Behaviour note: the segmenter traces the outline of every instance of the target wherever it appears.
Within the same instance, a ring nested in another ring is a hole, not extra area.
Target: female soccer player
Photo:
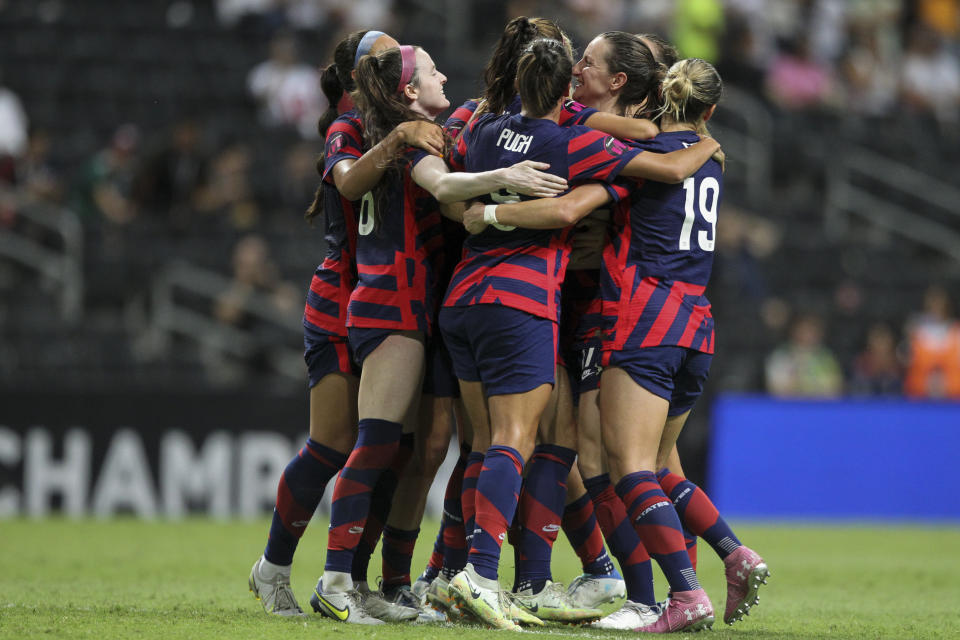
[[[532,452],[539,420],[554,384],[559,287],[567,264],[566,233],[515,231],[494,228],[467,240],[465,257],[455,273],[441,313],[441,326],[453,359],[465,404],[475,426],[490,423],[490,444],[476,488],[476,525],[467,567],[450,584],[451,595],[485,621],[499,628],[516,628],[506,616],[496,580],[500,548],[507,527],[515,512],[523,463]],[[637,153],[611,137],[586,128],[557,126],[572,67],[569,53],[559,41],[536,40],[518,64],[517,82],[524,110],[516,116],[485,115],[471,122],[459,141],[456,155],[468,170],[485,170],[525,157],[549,161],[551,170],[572,180],[612,180],[620,173],[677,181],[692,172],[718,147],[714,141],[667,156]],[[487,201],[516,200],[515,194],[495,192],[483,198]]]
[[[346,317],[347,303],[355,283],[354,270],[356,231],[355,198],[340,195],[330,168],[336,166],[336,179],[341,187],[348,179],[362,188],[364,181],[377,181],[384,170],[377,168],[379,155],[390,155],[399,143],[411,144],[439,153],[444,145],[439,130],[428,123],[409,123],[393,132],[393,139],[362,159],[360,123],[347,112],[338,119],[338,113],[353,106],[346,91],[353,89],[352,71],[360,56],[398,46],[394,39],[380,31],[359,31],[350,34],[335,47],[334,62],[323,71],[322,83],[331,107],[318,122],[319,132],[326,137],[327,170],[318,162],[323,179],[307,215],[308,221],[323,212],[327,253],[323,263],[317,267],[308,291],[303,321],[305,352],[310,393],[310,435],[305,445],[291,461],[281,476],[269,538],[263,556],[255,563],[249,577],[249,586],[268,613],[284,616],[304,615],[290,587],[290,574],[294,552],[323,495],[327,482],[343,467],[356,439],[356,406],[358,374],[347,339]],[[333,162],[334,157],[347,158],[346,162]]]
[[[344,622],[378,624],[359,604],[350,573],[353,557],[368,512],[372,487],[395,455],[404,423],[416,409],[424,366],[424,341],[432,329],[431,296],[434,274],[433,254],[442,244],[437,201],[454,202],[503,187],[548,196],[566,188],[564,179],[535,171],[530,163],[478,174],[450,174],[442,160],[419,150],[407,150],[385,175],[362,195],[358,216],[357,262],[358,282],[349,299],[347,322],[350,344],[363,367],[358,390],[358,439],[335,485],[325,571],[310,602],[315,609]],[[424,49],[406,46],[361,58],[357,68],[355,102],[362,117],[365,142],[376,149],[401,122],[429,122],[450,105],[442,89],[446,81]]]
[[[605,250],[601,283],[605,326],[600,404],[603,440],[613,480],[642,541],[664,570],[672,592],[663,612],[650,608],[635,611],[638,630],[654,632],[702,629],[713,624],[713,612],[708,598],[698,583],[684,546],[679,519],[654,472],[664,465],[707,376],[713,349],[713,325],[707,300],[702,296],[710,274],[722,177],[722,157],[707,164],[678,186],[648,182],[632,197],[630,209],[618,211],[619,233]],[[721,80],[712,66],[701,60],[683,60],[672,67],[663,84],[662,134],[643,147],[666,152],[696,142],[706,133],[705,124],[714,111],[721,92]],[[766,564],[731,535],[721,544],[743,556],[740,566],[748,593],[739,604],[750,602],[767,574]],[[529,206],[522,216],[514,211],[495,211],[490,215],[504,223],[549,224],[545,216],[538,221],[528,218],[536,213]],[[561,209],[556,203],[539,213]],[[607,197],[592,189],[600,202]]]
[[[752,567],[763,561],[755,552],[741,545],[706,494],[697,486],[685,479],[675,445],[658,465],[657,475],[664,492],[673,500],[684,528],[685,541],[692,565],[696,569],[696,536],[704,537],[725,563],[728,588],[724,621],[730,623],[741,618],[757,598],[743,563],[745,558]],[[633,546],[624,543],[631,533],[617,514],[622,512],[611,483],[602,465],[599,411],[597,404],[600,373],[598,344],[581,342],[585,364],[579,408],[579,452],[578,463],[585,478],[585,484],[596,503],[598,518],[614,554],[623,562],[622,551]],[[589,44],[573,73],[578,85],[575,97],[590,106],[618,105],[623,102],[618,95],[618,84],[615,77],[629,58],[623,51],[624,38],[612,39],[603,34]],[[641,595],[631,583],[628,575],[628,604],[624,609],[599,624],[607,628],[632,628],[637,626],[631,614],[645,603],[654,604],[653,594]],[[677,52],[670,44],[654,34],[641,34],[636,37],[649,47],[657,61],[669,68],[678,60]],[[656,104],[636,102],[636,109],[652,118]],[[595,326],[589,325],[578,330],[580,336]]]

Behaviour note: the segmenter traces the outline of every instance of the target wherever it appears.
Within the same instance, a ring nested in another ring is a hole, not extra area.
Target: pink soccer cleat
[[[709,598],[703,589],[675,592],[671,595],[662,613],[656,621],[636,629],[634,631],[650,633],[667,633],[679,631],[694,632],[712,628],[714,621],[714,612]]]
[[[741,620],[744,615],[749,615],[749,609],[759,603],[758,591],[761,585],[765,584],[770,573],[765,562],[756,552],[745,546],[741,546],[724,559],[727,587],[727,596],[725,609],[724,622],[728,624]]]

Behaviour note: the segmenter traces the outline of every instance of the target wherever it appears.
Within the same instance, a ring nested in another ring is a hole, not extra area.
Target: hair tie
[[[361,57],[368,54],[374,43],[377,39],[386,34],[382,31],[370,30],[361,38],[356,51],[354,63],[354,68],[356,68]]]
[[[416,65],[415,50],[414,46],[402,45],[399,48],[401,54],[402,64],[401,74],[399,84],[397,88],[397,93],[402,92],[406,85],[409,84],[413,77]]]

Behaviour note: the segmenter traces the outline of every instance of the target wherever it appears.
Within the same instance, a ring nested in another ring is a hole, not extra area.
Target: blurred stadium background
[[[478,92],[480,70],[504,23],[514,15],[541,15],[559,20],[579,49],[605,29],[660,33],[675,42],[683,54],[715,61],[726,83],[726,95],[712,127],[729,158],[710,298],[717,318],[718,349],[708,389],[680,442],[689,476],[705,485],[728,515],[767,518],[960,519],[960,482],[949,473],[960,450],[960,326],[952,306],[960,292],[960,2],[954,0],[564,0],[555,2],[472,0],[0,0],[0,517],[53,513],[177,517],[194,511],[219,517],[263,515],[272,505],[277,477],[308,428],[300,322],[304,292],[324,249],[322,232],[301,219],[316,186],[317,116],[325,107],[316,75],[344,33],[374,27],[426,48],[449,79],[446,92],[455,106]],[[837,500],[837,473],[848,490],[859,498]]]

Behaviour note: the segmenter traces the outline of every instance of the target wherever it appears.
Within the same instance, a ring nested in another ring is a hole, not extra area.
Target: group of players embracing
[[[433,121],[451,106],[443,91],[446,79],[423,48],[403,45],[380,31],[356,31],[339,43],[321,81],[331,106],[318,125],[327,142],[318,169],[323,178],[307,218],[322,215],[328,250],[309,287],[303,323],[310,390],[310,437],[281,475],[267,547],[250,572],[249,586],[271,615],[304,615],[289,585],[293,554],[331,478],[335,478],[325,568],[309,601],[314,611],[349,624],[470,619],[504,630],[556,621],[650,632],[704,629],[714,624],[713,607],[696,576],[696,537],[703,538],[727,566],[726,623],[745,616],[770,572],[762,558],[740,542],[703,491],[685,479],[674,443],[707,378],[714,348],[713,319],[704,292],[711,270],[725,158],[705,127],[721,96],[721,80],[703,59],[682,59],[662,38],[611,31],[593,38],[577,63],[564,31],[549,19],[520,17],[508,22],[484,73],[485,91],[455,110],[442,128]],[[441,525],[429,564],[412,582],[411,561],[429,489],[448,449],[454,423],[462,450],[447,484]],[[565,588],[551,575],[551,548],[561,528],[581,559],[584,572]],[[512,591],[502,590],[497,572],[505,537],[514,547],[516,575]],[[382,537],[382,578],[375,590],[366,581],[371,553]],[[671,588],[664,601],[655,596],[651,558],[658,563]],[[623,607],[602,618],[598,605],[625,597]]]

